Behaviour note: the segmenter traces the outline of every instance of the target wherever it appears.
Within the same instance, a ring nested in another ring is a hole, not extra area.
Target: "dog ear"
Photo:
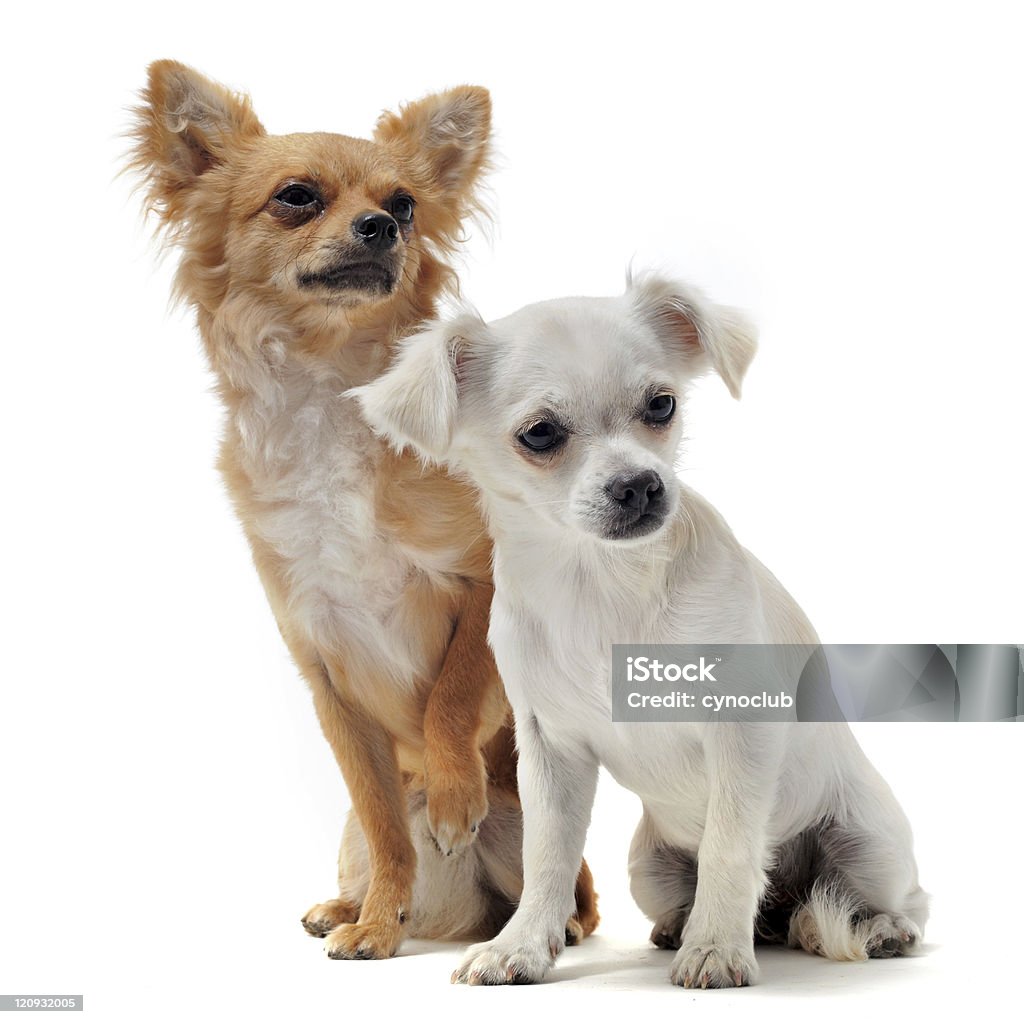
[[[482,87],[462,86],[404,105],[398,113],[384,113],[377,122],[374,139],[396,149],[417,181],[419,190],[448,205],[468,201],[473,189],[487,164],[491,126],[491,104],[489,92]]]
[[[654,275],[644,275],[629,280],[627,293],[639,315],[670,345],[680,349],[695,376],[712,369],[717,372],[734,398],[740,398],[742,380],[757,349],[756,330],[739,310],[712,303],[700,290],[686,284]]]
[[[483,329],[482,321],[467,314],[454,321],[430,325],[401,342],[398,353],[390,368],[370,384],[351,389],[346,393],[356,398],[369,425],[399,450],[411,445],[423,458],[443,462],[449,451],[458,413],[460,368],[467,351],[472,333]]]
[[[148,187],[149,205],[166,221],[180,220],[183,214],[183,200],[201,175],[221,162],[232,146],[245,139],[266,134],[253,111],[248,98],[206,78],[188,66],[174,61],[162,60],[149,65],[148,84],[141,94],[142,103],[134,110],[135,122],[131,135],[134,141],[128,168],[140,174]]]

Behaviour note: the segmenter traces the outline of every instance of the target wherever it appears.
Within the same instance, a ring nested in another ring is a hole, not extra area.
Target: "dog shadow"
[[[925,944],[916,955],[906,957],[855,962],[838,962],[780,946],[758,946],[756,953],[761,972],[757,984],[749,988],[729,991],[735,996],[750,992],[772,997],[818,997],[829,992],[850,994],[866,988],[874,990],[908,983],[910,974],[918,974],[922,958],[940,948],[934,944]],[[674,952],[638,944],[634,946],[600,935],[594,935],[562,953],[557,963],[540,985],[566,985],[631,990],[643,989],[672,991],[669,975]],[[466,943],[426,940],[406,940],[397,954],[400,958],[432,955],[449,959],[453,971],[466,948]]]

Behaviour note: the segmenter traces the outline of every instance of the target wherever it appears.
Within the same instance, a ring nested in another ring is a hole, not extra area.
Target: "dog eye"
[[[273,196],[275,200],[285,206],[298,209],[307,208],[318,203],[320,199],[319,195],[307,186],[293,184],[284,188]]]
[[[399,194],[391,201],[391,212],[393,216],[399,223],[406,224],[411,222],[414,214],[415,202],[410,196],[403,194]]]
[[[645,418],[648,422],[659,423],[664,423],[671,419],[675,411],[676,403],[674,396],[667,394],[659,394],[650,399],[646,407]]]
[[[526,447],[533,451],[545,451],[550,450],[562,442],[564,435],[561,429],[555,424],[548,422],[540,422],[533,425],[518,435],[518,440]]]

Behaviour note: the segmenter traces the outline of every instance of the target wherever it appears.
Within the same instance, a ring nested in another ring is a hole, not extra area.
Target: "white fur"
[[[321,650],[344,650],[348,666],[366,668],[369,682],[387,677],[395,684],[412,688],[418,680],[436,678],[441,664],[426,664],[423,622],[412,630],[409,616],[422,616],[422,601],[415,610],[408,580],[420,572],[439,585],[452,585],[458,551],[426,554],[403,547],[401,537],[380,530],[373,500],[385,443],[369,430],[355,401],[342,393],[376,365],[353,378],[353,365],[340,358],[335,364],[294,352],[270,326],[253,324],[259,359],[244,351],[232,366],[222,367],[234,387],[244,395],[236,414],[229,415],[228,430],[238,438],[240,463],[251,484],[253,500],[248,520],[254,539],[268,543],[288,566],[290,617]],[[441,614],[432,628],[443,638],[450,629],[450,622]],[[363,699],[373,702],[374,685],[364,687]],[[360,673],[352,671],[352,682],[360,684]],[[443,654],[441,641],[433,648]]]
[[[866,954],[872,929],[896,936],[897,952],[915,945],[926,917],[925,898],[918,885],[909,825],[889,789],[861,752],[846,724],[613,723],[609,688],[612,643],[816,643],[814,630],[777,580],[737,542],[720,516],[674,475],[686,385],[696,374],[716,368],[736,395],[754,349],[753,333],[737,313],[715,306],[689,285],[643,277],[617,299],[566,299],[532,306],[493,324],[437,325],[408,341],[394,369],[357,394],[373,427],[442,460],[478,484],[495,542],[495,586],[490,638],[516,716],[524,822],[525,887],[519,909],[496,940],[471,948],[453,980],[493,983],[540,979],[561,949],[600,765],[643,800],[644,815],[630,854],[635,893],[653,919],[672,914],[680,886],[659,884],[649,866],[665,847],[699,858],[699,874],[671,975],[677,984],[717,987],[751,982],[756,976],[753,941],[755,915],[778,847],[812,826],[833,822],[844,883],[839,892],[818,887],[794,921],[793,942],[815,931],[814,951],[843,959]],[[609,479],[643,470],[656,471],[663,482],[663,522],[644,536],[609,540]],[[552,459],[540,459],[524,450],[516,435],[534,422],[553,419],[567,426],[568,441]],[[671,428],[657,432],[638,418],[646,394],[675,393],[680,404]],[[441,370],[437,403],[424,400],[425,366]],[[401,406],[413,369],[420,389],[414,406]],[[877,916],[855,925],[854,908]],[[450,354],[458,335],[458,369]]]

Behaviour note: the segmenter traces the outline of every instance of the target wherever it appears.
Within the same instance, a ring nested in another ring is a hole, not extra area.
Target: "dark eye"
[[[544,421],[533,425],[518,435],[518,439],[524,446],[533,451],[544,451],[552,449],[562,442],[564,434],[561,428],[553,423]]]
[[[287,207],[298,209],[308,208],[320,202],[320,196],[312,189],[303,185],[293,184],[285,187],[273,197],[276,201]]]
[[[646,407],[645,418],[648,422],[657,423],[664,423],[670,420],[675,412],[676,404],[675,398],[670,394],[659,394],[650,399]]]
[[[415,204],[414,200],[410,196],[403,194],[399,194],[391,201],[391,212],[394,218],[400,223],[407,224],[412,221],[414,212]]]

